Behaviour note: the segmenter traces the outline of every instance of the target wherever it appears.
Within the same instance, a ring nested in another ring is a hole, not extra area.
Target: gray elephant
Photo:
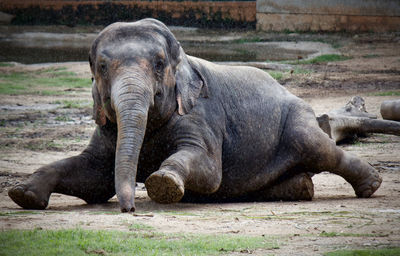
[[[307,173],[332,172],[345,178],[353,187],[358,197],[369,197],[380,187],[381,179],[376,170],[366,162],[340,149],[319,127],[312,109],[302,100],[291,94],[265,72],[255,68],[217,65],[198,58],[187,56],[169,29],[162,23],[153,19],[146,19],[131,23],[115,23],[104,29],[93,43],[89,58],[93,79],[94,117],[98,125],[88,146],[80,155],[52,163],[39,169],[24,183],[9,189],[9,195],[16,203],[24,208],[45,209],[51,193],[56,192],[78,197],[89,203],[104,203],[116,193],[122,212],[135,211],[135,182],[145,182],[149,197],[158,203],[173,203],[181,201],[218,201],[283,199],[287,200],[310,199],[313,195],[313,184]]]

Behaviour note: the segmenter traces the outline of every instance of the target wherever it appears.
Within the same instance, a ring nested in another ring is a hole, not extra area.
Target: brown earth
[[[73,228],[78,227],[86,229],[108,229],[130,231],[133,223],[150,225],[160,232],[169,233],[185,232],[192,233],[264,236],[275,244],[274,249],[259,249],[252,251],[242,251],[239,255],[263,255],[267,254],[296,255],[319,255],[325,252],[340,249],[400,247],[400,136],[376,134],[360,139],[354,143],[339,145],[345,150],[351,152],[368,161],[379,171],[383,178],[382,187],[369,199],[357,199],[350,185],[338,176],[326,172],[313,177],[315,188],[315,199],[309,202],[286,202],[203,204],[184,204],[160,205],[149,199],[141,183],[137,189],[137,211],[133,214],[119,214],[119,207],[115,196],[108,204],[88,205],[79,199],[58,194],[52,194],[47,211],[24,211],[11,201],[7,194],[9,188],[23,180],[38,167],[59,159],[78,154],[87,144],[94,127],[93,121],[89,121],[91,111],[90,107],[80,109],[48,108],[51,101],[67,99],[87,99],[91,98],[89,88],[66,96],[33,96],[27,95],[11,96],[3,95],[1,99],[0,170],[0,230],[41,228],[46,229]],[[367,34],[350,39],[338,50],[344,55],[353,57],[346,61],[298,66],[310,72],[286,72],[280,80],[289,90],[311,104],[317,115],[344,106],[351,96],[358,95],[364,97],[368,111],[379,116],[379,105],[384,100],[398,98],[400,96],[378,96],[390,92],[400,93],[400,55],[399,38],[394,35],[375,35]],[[62,63],[46,65],[18,65],[14,67],[0,67],[1,73],[13,70],[34,70],[56,65],[64,66],[84,77],[91,77],[87,63]],[[69,121],[56,120],[59,115],[69,115]]]

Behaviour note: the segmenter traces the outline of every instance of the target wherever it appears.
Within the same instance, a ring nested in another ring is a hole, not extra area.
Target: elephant
[[[400,123],[393,121],[377,119],[376,115],[371,114],[366,111],[365,102],[363,98],[359,96],[353,96],[346,106],[336,110],[331,111],[318,117],[317,118],[318,123],[322,130],[332,139],[337,143],[339,143],[348,140],[352,140],[360,136],[363,137],[368,133],[380,133],[385,134],[400,135]]]
[[[158,20],[149,18],[133,22],[111,24],[101,31],[92,44],[89,53],[89,62],[93,78],[92,89],[94,104],[94,118],[97,126],[86,149],[79,155],[52,163],[39,168],[24,182],[10,189],[8,195],[22,208],[43,209],[47,207],[50,194],[55,192],[78,197],[89,203],[104,203],[116,194],[122,212],[135,212],[135,182],[144,182],[150,198],[158,203],[167,204],[183,201],[190,202],[250,200],[310,200],[313,195],[313,184],[309,174],[327,171],[340,175],[353,186],[357,197],[368,198],[377,190],[382,181],[377,171],[366,162],[342,150],[319,128],[314,112],[308,104],[288,91],[264,71],[251,67],[236,67],[220,65],[187,55],[167,26]]]
[[[400,99],[396,99],[398,100],[387,100],[382,102],[381,104],[380,111],[383,119],[398,121],[400,121]]]

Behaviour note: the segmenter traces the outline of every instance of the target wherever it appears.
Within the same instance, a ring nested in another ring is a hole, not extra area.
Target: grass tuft
[[[256,237],[232,235],[213,235],[169,234],[128,232],[112,231],[93,231],[78,229],[70,230],[12,230],[0,232],[0,255],[71,255],[81,255],[101,253],[107,255],[213,255],[252,250],[260,248],[271,249],[280,248],[276,243],[265,237]]]
[[[149,230],[154,230],[155,228],[149,225],[141,223],[134,223],[129,226],[129,230],[133,230],[137,231],[144,230],[151,231]]]
[[[0,212],[0,217],[11,216],[30,215],[31,214],[39,214],[42,212],[36,211],[12,211],[10,212]]]
[[[15,64],[7,62],[0,62],[0,67],[11,67],[15,66]]]
[[[292,75],[307,75],[311,74],[312,71],[307,69],[298,68],[294,68],[294,69],[283,72],[281,71],[267,71],[275,80],[279,81],[283,79],[289,78]]]
[[[258,37],[252,37],[248,38],[242,38],[232,41],[235,43],[242,44],[247,43],[251,43],[262,42],[262,39]]]
[[[45,69],[34,72],[0,72],[0,94],[17,95],[21,94],[42,95],[61,95],[66,93],[64,89],[79,88],[87,88],[91,87],[91,83],[89,79],[80,78],[73,72],[66,71],[66,68],[52,68],[48,69]]]
[[[274,78],[274,79],[279,81],[279,80],[283,78],[283,72],[277,71],[268,71],[269,75]]]
[[[292,61],[288,63],[293,65],[297,64],[318,64],[330,62],[343,61],[350,59],[351,59],[351,57],[335,54],[324,54],[326,55],[321,55],[316,57],[312,59],[306,60]]]
[[[400,255],[400,248],[389,248],[385,249],[375,249],[355,250],[343,250],[331,252],[324,254],[326,256],[396,256]]]
[[[55,121],[59,121],[63,122],[74,121],[67,115],[60,115],[56,117],[55,120]]]
[[[371,94],[370,96],[400,96],[400,91],[387,91],[383,92],[380,92]]]
[[[81,109],[91,107],[92,102],[87,100],[58,100],[51,103],[53,104],[57,104],[62,105],[62,108],[69,109],[75,108],[77,109]]]

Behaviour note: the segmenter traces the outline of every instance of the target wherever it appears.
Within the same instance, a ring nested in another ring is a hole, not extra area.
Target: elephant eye
[[[100,71],[103,75],[107,73],[107,64],[104,62],[100,62],[99,67]]]
[[[155,69],[157,72],[161,72],[162,71],[164,67],[164,63],[163,60],[160,59],[156,61],[155,65]]]

